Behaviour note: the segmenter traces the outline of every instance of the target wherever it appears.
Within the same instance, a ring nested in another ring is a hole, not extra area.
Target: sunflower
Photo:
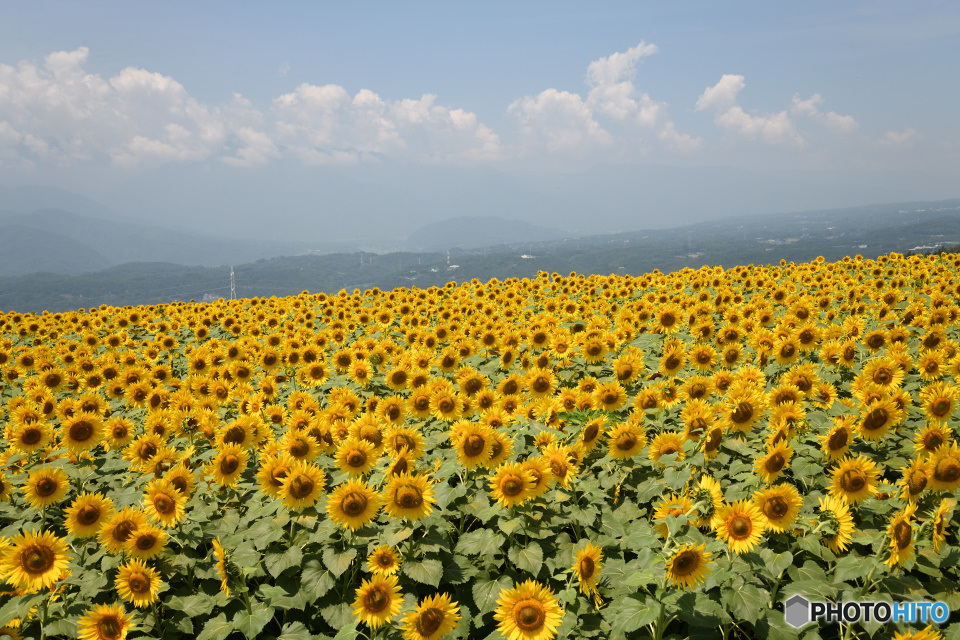
[[[911,502],[916,502],[918,496],[929,488],[930,482],[931,469],[928,460],[921,456],[916,457],[909,465],[900,469],[903,475],[898,484],[902,487],[901,494],[902,498]]]
[[[299,511],[316,503],[326,483],[326,478],[322,470],[314,464],[309,462],[298,461],[292,465],[289,472],[283,480],[283,484],[280,493],[283,503],[288,509]]]
[[[935,491],[955,491],[960,485],[960,454],[956,441],[949,445],[945,443],[936,449],[933,455],[929,457],[930,476],[929,481],[930,488]]]
[[[921,406],[928,420],[932,423],[943,423],[949,421],[957,409],[959,392],[956,385],[943,382],[936,382],[925,387],[920,393]]]
[[[752,501],[742,500],[732,503],[724,504],[716,512],[711,523],[716,532],[717,538],[726,542],[734,553],[744,553],[753,549],[759,542],[766,523],[765,517]]]
[[[404,640],[437,640],[456,627],[460,619],[458,602],[452,600],[448,594],[437,594],[427,597],[417,604],[416,610],[405,615],[403,621]]]
[[[371,573],[385,575],[391,575],[399,571],[401,560],[399,556],[393,548],[387,545],[382,545],[377,547],[372,551],[367,560],[367,568]]]
[[[492,429],[482,424],[462,421],[455,423],[455,429],[451,430],[451,440],[457,453],[459,462],[468,469],[487,465],[492,455]]]
[[[694,588],[705,581],[706,577],[711,571],[712,557],[710,553],[705,551],[705,544],[685,543],[674,552],[666,564],[666,576],[674,585],[684,590]]]
[[[929,350],[921,353],[919,358],[916,363],[916,367],[922,380],[926,382],[936,380],[942,377],[944,372],[944,363],[941,355],[938,350]]]
[[[264,494],[274,498],[280,497],[284,479],[295,463],[294,459],[284,452],[280,452],[276,455],[262,455],[260,467],[257,473],[257,478],[260,489]]]
[[[512,640],[550,640],[555,637],[564,613],[557,603],[557,599],[549,588],[531,579],[512,588],[501,590],[494,616],[503,637]]]
[[[552,477],[564,488],[569,488],[571,480],[576,476],[578,470],[571,457],[569,447],[553,442],[545,447],[542,452],[542,456],[550,468]]]
[[[76,498],[64,514],[65,526],[69,534],[76,538],[88,538],[96,536],[103,522],[110,516],[114,509],[112,501],[99,493],[92,493],[86,492]]]
[[[890,556],[885,563],[888,567],[903,566],[906,561],[914,556],[915,549],[914,545],[912,519],[917,506],[909,503],[892,517],[887,530],[889,538]]]
[[[228,557],[220,541],[218,536],[213,541],[214,556],[216,560],[216,572],[221,581],[220,590],[229,598],[231,594],[229,586],[230,576],[228,569]]]
[[[850,510],[845,501],[831,496],[819,497],[820,517],[820,523],[826,525],[829,529],[823,536],[822,540],[829,549],[835,553],[840,553],[846,550],[852,541],[852,534],[855,528]]]
[[[698,443],[704,433],[708,431],[714,424],[716,416],[713,406],[705,400],[695,399],[689,399],[680,413],[680,418],[684,425],[684,438]]]
[[[721,487],[719,483],[716,479],[709,475],[703,475],[693,490],[692,495],[696,511],[695,526],[704,528],[709,527],[709,524],[717,510],[723,505],[724,501]]]
[[[897,425],[904,419],[906,412],[898,407],[890,397],[884,396],[870,402],[864,409],[861,415],[861,419],[857,426],[859,435],[866,440],[877,440],[884,436],[890,427]]]
[[[56,467],[45,465],[30,472],[22,489],[25,494],[27,502],[34,508],[41,509],[61,502],[66,495],[69,488],[69,478],[63,469]]]
[[[409,427],[394,425],[388,429],[384,437],[387,454],[396,454],[405,450],[407,454],[410,458],[415,460],[420,458],[424,452],[424,436],[416,429]]]
[[[342,526],[351,530],[357,530],[375,518],[380,508],[380,495],[360,480],[351,480],[337,487],[330,493],[327,503],[326,510],[331,520]]]
[[[38,533],[32,532],[24,532],[9,541],[9,547],[0,558],[0,578],[3,578],[16,589],[31,593],[51,586],[66,575],[71,560],[66,541],[49,532]]]
[[[183,520],[185,513],[184,509],[187,499],[170,481],[165,478],[151,481],[147,486],[143,501],[146,512],[150,518],[165,527],[171,527]]]
[[[339,445],[334,456],[340,470],[352,476],[364,475],[370,472],[377,460],[377,456],[374,445],[364,439],[348,438]]]
[[[607,421],[606,417],[601,416],[590,420],[584,424],[578,442],[583,446],[586,451],[589,451],[596,447],[601,438],[604,434]]]
[[[928,456],[934,453],[943,444],[950,444],[953,440],[952,433],[949,427],[943,423],[932,423],[919,431],[914,439],[914,449],[919,456]]]
[[[690,351],[688,355],[690,363],[700,372],[705,372],[713,370],[716,364],[717,358],[717,352],[710,344],[700,344],[693,347]]]
[[[548,396],[553,394],[557,387],[557,378],[551,370],[538,368],[534,368],[529,371],[524,382],[529,396],[536,399]]]
[[[634,421],[618,424],[607,432],[608,446],[608,452],[611,457],[618,459],[628,459],[640,452],[647,443],[646,435],[642,427]]]
[[[147,566],[142,560],[133,559],[121,565],[114,583],[117,592],[121,598],[139,608],[146,607],[157,600],[161,581],[159,573],[154,569]]]
[[[658,371],[661,375],[669,377],[675,376],[685,365],[687,359],[685,345],[680,341],[668,341],[664,348],[663,356],[661,357]]]
[[[99,543],[104,546],[108,553],[115,554],[122,552],[126,542],[134,532],[148,524],[147,514],[141,509],[136,507],[126,507],[108,516],[103,522],[97,534]]]
[[[853,439],[853,435],[854,423],[856,419],[854,416],[838,416],[833,419],[833,423],[828,433],[822,436],[818,436],[821,442],[821,448],[826,455],[828,461],[832,462],[841,458],[846,454]]]
[[[939,553],[941,547],[945,541],[947,530],[950,523],[950,517],[957,503],[955,499],[945,498],[940,503],[936,510],[932,513],[930,517],[932,521],[932,541],[935,553]]]
[[[599,385],[593,393],[597,408],[606,411],[615,411],[620,409],[626,404],[627,398],[627,393],[623,386],[618,381],[615,380]]]
[[[598,596],[598,584],[602,567],[603,554],[600,548],[589,542],[584,547],[576,553],[575,562],[573,570],[577,577],[581,593],[588,596]]]
[[[879,474],[874,461],[860,454],[855,458],[848,456],[840,460],[839,464],[831,472],[832,477],[830,495],[855,505],[863,500],[876,494]]]
[[[755,461],[754,467],[755,471],[763,480],[767,484],[772,484],[779,476],[781,472],[789,466],[794,451],[789,445],[786,440],[782,440],[773,446],[768,448],[766,455]]]
[[[709,429],[701,439],[701,449],[704,454],[706,462],[711,460],[717,456],[719,452],[719,447],[722,441],[723,435],[723,430],[721,426],[715,425]]]
[[[780,484],[755,493],[753,499],[754,503],[766,519],[767,528],[776,532],[783,532],[788,530],[797,518],[803,503],[803,498],[794,486],[787,484]]]
[[[665,539],[668,535],[668,528],[664,521],[669,516],[679,517],[680,515],[690,514],[693,508],[693,504],[689,498],[684,495],[669,494],[661,497],[653,513],[654,528]]]
[[[545,493],[555,481],[549,462],[541,456],[528,457],[521,465],[524,469],[529,472],[533,482],[528,489],[531,499]]]
[[[858,377],[884,388],[896,388],[902,385],[904,378],[904,371],[894,360],[888,357],[873,358],[863,366],[862,372]]]
[[[442,389],[430,394],[429,405],[430,415],[439,420],[452,422],[460,418],[462,413],[462,404],[458,397],[453,391],[446,389]],[[409,412],[416,417],[418,413],[413,406]]]
[[[390,517],[397,519],[405,519],[416,520],[426,517],[432,510],[432,504],[435,500],[431,484],[428,478],[423,475],[403,474],[390,476],[383,491],[384,499],[384,509]]]
[[[125,542],[123,548],[131,557],[145,560],[156,557],[163,551],[166,544],[167,534],[163,529],[148,524],[136,529]]]
[[[675,432],[668,431],[657,434],[650,442],[649,453],[649,460],[659,463],[660,458],[667,455],[675,454],[678,461],[684,458],[683,446],[684,440],[683,434]]]
[[[216,456],[212,459],[207,468],[209,473],[213,476],[213,482],[225,487],[236,487],[242,474],[246,468],[249,458],[248,450],[237,444],[226,444],[217,450]]]
[[[510,507],[522,504],[525,500],[529,498],[534,481],[532,474],[519,463],[501,464],[490,478],[489,483],[491,494],[502,507]]]
[[[40,450],[51,444],[53,437],[53,431],[51,426],[47,423],[38,421],[24,424],[14,425],[12,433],[8,433],[7,440],[11,446],[24,453],[32,453]]]
[[[12,486],[2,471],[0,471],[0,502],[4,502],[10,499],[12,491]]]
[[[111,605],[96,605],[77,621],[78,640],[125,640],[128,632],[134,628],[133,623],[126,613],[122,604],[118,603]]]
[[[402,604],[402,600],[396,576],[375,574],[370,580],[363,580],[360,587],[356,589],[356,598],[353,603],[354,613],[360,621],[375,629],[391,620],[399,614]]]
[[[723,427],[732,432],[749,432],[753,426],[762,416],[766,408],[763,394],[755,386],[741,384],[731,388],[728,393],[723,414]]]
[[[100,443],[104,430],[102,421],[98,415],[84,412],[78,412],[61,424],[59,431],[60,441],[72,452],[78,454],[91,449]]]

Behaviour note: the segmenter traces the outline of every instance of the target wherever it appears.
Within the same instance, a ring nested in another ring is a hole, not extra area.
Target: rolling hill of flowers
[[[0,637],[111,640],[130,638],[428,639],[445,638],[787,638],[806,637],[939,638],[949,627],[863,624],[795,629],[785,623],[781,603],[795,593],[816,600],[940,600],[960,610],[955,494],[960,483],[957,422],[960,370],[960,258],[893,255],[862,259],[602,277],[540,273],[538,278],[408,289],[84,310],[52,314],[0,313]]]

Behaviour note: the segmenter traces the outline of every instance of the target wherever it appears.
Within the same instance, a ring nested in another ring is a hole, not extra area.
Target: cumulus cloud
[[[743,75],[724,74],[716,85],[705,88],[704,92],[700,95],[696,104],[696,111],[714,111],[714,122],[723,128],[747,139],[759,139],[769,144],[796,147],[803,147],[807,143],[796,128],[787,111],[761,115],[748,113],[737,104],[737,96],[746,85]]]
[[[80,162],[104,160],[120,166],[217,159],[235,166],[257,166],[285,156],[308,162],[353,162],[373,154],[390,154],[421,161],[470,161],[495,159],[500,152],[499,137],[471,112],[437,105],[435,94],[415,99],[388,101],[365,89],[352,96],[341,86],[304,84],[278,98],[264,111],[237,93],[226,105],[209,105],[196,100],[175,78],[131,66],[108,78],[85,72],[90,50],[83,48],[51,53],[40,62],[24,61],[15,66],[0,64],[0,158],[5,164],[39,161],[67,166]],[[279,71],[290,69],[286,62]]]
[[[676,131],[675,125],[668,115],[666,103],[654,101],[647,93],[639,91],[634,83],[637,62],[658,52],[656,45],[642,42],[630,49],[597,59],[588,65],[586,79],[589,90],[586,96],[556,89],[547,89],[534,97],[528,96],[515,101],[507,110],[520,121],[522,144],[527,151],[541,149],[551,153],[583,151],[620,144],[626,148],[635,146],[638,140],[659,141],[665,147],[682,150],[690,150],[699,147],[703,140]],[[609,122],[607,127],[601,124],[600,117]],[[615,132],[611,125],[618,126]]]
[[[892,148],[908,148],[914,146],[919,137],[918,132],[912,128],[907,128],[901,131],[887,131],[883,138],[877,141],[880,146]]]
[[[797,117],[806,117],[816,121],[832,131],[839,133],[850,133],[857,130],[859,125],[851,115],[841,115],[831,111],[824,114],[819,107],[825,101],[820,94],[815,94],[806,100],[801,100],[798,94],[794,94],[790,113]]]

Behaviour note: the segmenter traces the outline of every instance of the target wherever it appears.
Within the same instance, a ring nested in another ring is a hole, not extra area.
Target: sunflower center
[[[743,540],[749,537],[752,531],[752,523],[750,519],[741,515],[737,515],[732,518],[729,528],[732,538],[739,540]]]
[[[864,419],[863,428],[868,431],[875,431],[881,429],[886,425],[889,415],[886,409],[882,407],[877,407],[868,413],[868,414]]]
[[[515,622],[520,629],[527,631],[534,631],[542,628],[545,622],[546,612],[542,604],[538,601],[529,599],[521,602],[515,611]]]
[[[673,562],[672,571],[676,576],[684,576],[689,575],[696,571],[699,565],[699,556],[697,552],[687,550],[682,552],[677,555]]]
[[[157,446],[153,443],[147,442],[142,444],[138,449],[138,455],[141,460],[148,460],[154,456],[157,452]]]
[[[448,398],[443,398],[438,404],[438,408],[442,414],[447,414],[452,413],[455,409],[455,403],[452,399]]]
[[[88,526],[94,524],[99,520],[101,513],[99,507],[92,505],[84,505],[79,511],[76,517],[78,522],[83,525]]]
[[[221,473],[225,476],[231,475],[237,471],[240,465],[240,460],[238,456],[234,454],[227,454],[221,461],[219,467]]]
[[[850,469],[842,472],[840,479],[840,486],[843,491],[849,493],[855,493],[860,491],[867,485],[867,478],[863,472],[855,469]]]
[[[783,454],[778,452],[768,458],[764,466],[765,470],[769,473],[777,473],[784,467],[786,460]]]
[[[404,457],[399,457],[396,461],[392,469],[392,475],[402,475],[408,471],[408,460]]]
[[[705,451],[712,452],[718,448],[722,438],[722,429],[716,428],[710,431],[707,437],[705,447]]]
[[[667,371],[671,371],[677,369],[681,364],[681,359],[674,354],[670,354],[666,360],[664,364]]]
[[[580,561],[578,567],[582,580],[588,581],[593,577],[596,566],[594,561],[590,556],[585,556]]]
[[[153,501],[154,508],[158,513],[166,515],[174,513],[176,509],[176,502],[167,495],[160,494],[155,497]]]
[[[912,472],[907,481],[907,485],[910,495],[913,496],[920,494],[926,487],[928,480],[926,473],[918,468]]]
[[[137,548],[142,551],[147,551],[152,549],[157,545],[158,541],[157,537],[151,533],[145,533],[139,536],[138,536],[135,543]]]
[[[362,450],[354,449],[347,454],[346,459],[347,465],[353,468],[361,468],[367,463],[367,456]]]
[[[383,554],[377,557],[377,563],[380,567],[385,568],[390,568],[395,564],[391,555]]]
[[[53,478],[47,477],[40,479],[36,486],[36,492],[39,497],[45,498],[55,494],[59,487],[59,483]]]
[[[795,354],[796,350],[795,346],[789,343],[782,346],[780,350],[780,355],[787,358],[791,357]]]
[[[846,429],[839,429],[832,434],[831,434],[828,440],[828,446],[831,451],[838,451],[847,445],[848,439],[848,435]]]
[[[591,442],[596,439],[599,433],[599,426],[594,423],[590,423],[586,428],[583,433],[583,441],[587,443]]]
[[[657,409],[657,398],[651,395],[647,395],[641,403],[642,409]]]
[[[48,571],[53,565],[55,561],[55,555],[52,549],[42,545],[33,545],[21,555],[21,565],[24,571],[31,574],[42,574]]]
[[[521,479],[514,476],[511,476],[504,480],[501,485],[501,491],[503,494],[511,497],[519,495],[523,491],[524,485]]]
[[[225,432],[223,438],[224,443],[231,444],[242,444],[246,436],[244,429],[236,425],[234,425]]]
[[[134,573],[127,579],[127,584],[131,592],[138,594],[148,593],[150,589],[150,581],[147,576],[146,576],[141,573]]]
[[[678,447],[673,444],[665,444],[660,450],[660,456],[663,456],[676,453],[679,451]]]
[[[636,434],[628,431],[619,435],[615,441],[616,448],[621,451],[630,451],[637,443],[638,439]],[[666,447],[662,451],[666,454]]]
[[[298,499],[303,499],[311,495],[315,486],[313,479],[305,475],[299,475],[291,481],[290,491],[293,496]]]
[[[901,521],[895,525],[893,533],[893,538],[898,548],[902,550],[907,548],[911,544],[912,536],[912,527],[907,522]]]
[[[537,393],[543,393],[547,392],[550,388],[550,380],[545,376],[537,376],[534,380],[532,385],[532,389]]]
[[[766,501],[764,504],[763,509],[764,514],[771,520],[780,520],[789,512],[789,506],[786,500],[780,496],[774,496]]]
[[[886,385],[890,383],[893,379],[893,375],[891,371],[885,367],[881,367],[876,370],[873,376],[873,380],[877,383],[882,385]]]
[[[289,453],[296,458],[300,458],[304,457],[309,453],[310,447],[308,442],[300,438],[298,438],[292,442],[289,449]]]
[[[375,587],[369,591],[364,599],[364,607],[367,612],[372,613],[378,613],[387,607],[390,601],[389,595],[385,588],[381,587]]]
[[[938,417],[942,417],[950,413],[951,403],[949,400],[943,398],[939,398],[932,404],[931,410],[934,415]]]
[[[480,455],[483,451],[486,443],[482,435],[476,434],[472,434],[466,438],[464,442],[463,449],[468,456],[473,457]]]
[[[960,461],[952,457],[947,457],[940,460],[937,464],[934,471],[934,478],[941,482],[952,483],[960,479]]]
[[[359,492],[354,491],[347,494],[341,502],[341,508],[344,513],[351,517],[357,517],[364,513],[367,507],[368,501],[366,496]]]
[[[114,426],[111,432],[114,439],[118,440],[122,440],[127,437],[129,431],[124,425],[118,425]]]
[[[131,520],[123,520],[115,525],[113,532],[113,538],[120,542],[125,542],[133,533],[137,525]]]
[[[677,322],[677,318],[674,314],[670,312],[666,312],[661,316],[660,320],[660,324],[664,327],[672,327]]]
[[[102,638],[106,640],[116,640],[120,638],[122,633],[122,627],[119,620],[117,620],[115,616],[110,615],[103,618],[97,623],[98,638]]]
[[[407,485],[400,488],[395,495],[395,503],[405,509],[415,509],[419,507],[423,504],[423,497],[419,489],[415,487]]]
[[[752,404],[745,402],[739,402],[731,416],[732,421],[739,424],[745,423],[751,419],[754,413],[754,410]]]
[[[944,441],[943,436],[937,432],[931,432],[924,437],[923,442],[924,449],[931,452],[936,450]]]
[[[438,608],[432,607],[419,613],[416,620],[415,626],[419,634],[424,637],[431,637],[441,626],[446,617],[444,612]]]

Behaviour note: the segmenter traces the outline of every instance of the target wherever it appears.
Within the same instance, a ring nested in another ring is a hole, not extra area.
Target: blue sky
[[[957,53],[960,49],[960,4],[954,2],[658,3],[635,2],[333,3],[41,1],[3,4],[0,43],[0,185],[45,184],[73,189],[108,201],[126,185],[145,185],[151,172],[172,165],[230,168],[237,179],[256,181],[272,165],[291,163],[304,167],[350,167],[361,181],[366,167],[396,161],[430,170],[438,165],[491,169],[516,177],[529,172],[581,172],[602,164],[721,168],[758,172],[836,172],[837,180],[856,185],[836,206],[894,198],[959,196],[960,137]]]

